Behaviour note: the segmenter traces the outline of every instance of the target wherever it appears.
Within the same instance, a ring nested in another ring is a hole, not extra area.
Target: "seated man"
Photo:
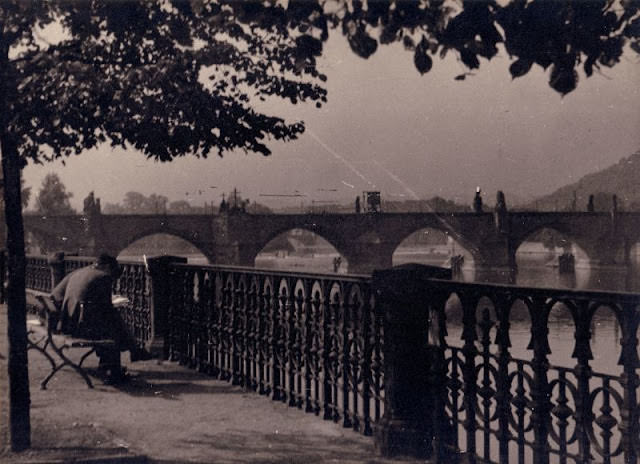
[[[102,338],[115,341],[116,349],[104,348],[97,349],[96,353],[100,359],[99,369],[109,372],[109,381],[116,382],[124,380],[124,370],[121,366],[120,351],[131,351],[133,360],[139,359],[142,350],[138,349],[126,330],[117,310],[112,306],[111,293],[113,280],[118,278],[121,272],[116,259],[106,254],[101,254],[95,265],[79,269],[67,275],[52,291],[52,298],[60,310],[58,325],[57,329],[63,333],[78,337],[97,340]]]

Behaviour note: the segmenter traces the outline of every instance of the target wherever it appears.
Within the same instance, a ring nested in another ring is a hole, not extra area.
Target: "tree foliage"
[[[64,215],[75,214],[75,210],[70,206],[70,198],[74,195],[70,192],[67,192],[66,188],[56,173],[49,173],[44,178],[36,199],[36,210],[39,214],[52,216],[55,215]]]
[[[282,119],[255,111],[252,105],[253,99],[275,96],[294,102],[325,99],[325,90],[320,86],[313,52],[301,34],[289,33],[288,25],[263,17],[259,22],[252,14],[251,3],[235,2],[210,3],[181,1],[167,2],[33,2],[3,2],[0,12],[15,22],[15,34],[4,34],[17,54],[9,63],[12,90],[4,97],[10,110],[6,127],[19,146],[23,157],[37,162],[80,152],[107,140],[116,145],[131,146],[154,158],[164,161],[188,154],[206,157],[213,151],[219,153],[236,149],[269,154],[265,139],[291,140],[303,130],[301,123],[286,124]],[[59,25],[64,28],[58,41],[48,44],[42,42],[38,30],[45,25]],[[293,22],[310,31],[314,28],[312,20],[301,15]],[[272,8],[272,15],[284,15],[284,9]]]
[[[413,53],[415,67],[422,75],[430,70],[433,63],[432,56],[443,56],[452,51],[469,70],[479,69],[482,59],[489,60],[497,55],[501,44],[512,59],[509,71],[514,79],[527,74],[534,64],[549,70],[549,85],[557,92],[565,94],[575,89],[578,83],[577,69],[580,64],[587,78],[602,66],[611,67],[618,63],[627,43],[635,52],[640,53],[640,2],[636,0],[572,0],[560,1],[538,0],[516,0],[501,2],[490,0],[464,0],[457,2],[446,2],[442,0],[410,0],[368,2],[356,1],[341,3],[332,19],[334,24],[341,23],[343,32],[355,53],[365,58],[375,51],[378,44],[387,44],[401,41],[406,49]],[[461,80],[469,73],[463,73],[455,78]]]
[[[441,0],[363,1],[293,0],[286,2],[175,0],[165,2],[145,1],[78,1],[62,2],[3,0],[0,7],[4,86],[2,126],[17,145],[24,160],[40,161],[80,152],[108,140],[117,145],[134,147],[150,157],[165,161],[188,154],[202,156],[237,149],[268,154],[267,138],[289,140],[301,134],[303,123],[285,123],[282,119],[256,111],[254,102],[276,96],[295,102],[327,100],[322,81],[327,78],[316,70],[316,58],[321,55],[331,27],[340,30],[356,54],[367,59],[383,44],[401,42],[414,56],[415,69],[425,74],[433,67],[433,58],[453,52],[470,71],[480,67],[481,60],[495,57],[501,43],[513,60],[509,70],[514,78],[524,75],[536,64],[549,70],[549,85],[563,95],[577,86],[579,63],[588,77],[600,66],[613,66],[619,61],[626,44],[640,53],[640,0],[522,1],[467,0],[447,2]],[[58,39],[47,44],[42,29],[62,27]]]
[[[169,203],[168,207],[167,212],[171,214],[188,214],[195,213],[194,209],[188,201],[184,200],[176,200],[178,201],[173,201]],[[203,211],[198,211],[201,212]]]
[[[116,145],[131,145],[150,157],[165,161],[187,154],[202,156],[237,149],[268,154],[267,138],[289,140],[298,136],[304,127],[298,122],[287,124],[282,119],[256,111],[254,102],[274,96],[295,102],[327,100],[321,81],[327,79],[314,66],[332,27],[341,31],[356,54],[367,59],[382,45],[400,41],[414,56],[415,69],[424,74],[433,67],[433,58],[453,52],[470,71],[480,67],[481,60],[495,57],[501,43],[513,60],[509,70],[514,78],[524,75],[536,64],[549,70],[549,85],[562,94],[572,91],[578,82],[577,66],[581,64],[588,77],[600,66],[613,66],[619,61],[626,44],[640,53],[640,0],[514,1],[472,0],[445,2],[441,0],[363,1],[292,0],[287,3],[226,0],[215,2],[193,0],[112,2],[108,1],[30,2],[4,0],[0,5],[2,21],[2,46],[9,59],[3,65],[6,90],[3,94],[4,126],[20,148],[22,158],[40,161],[80,152],[107,140]],[[43,27],[62,26],[58,40],[48,44],[43,38]]]
[[[147,196],[139,192],[130,191],[125,194],[122,203],[111,204],[113,203],[106,203],[104,210],[105,214],[158,214],[167,212],[168,199],[165,195],[152,194]]]

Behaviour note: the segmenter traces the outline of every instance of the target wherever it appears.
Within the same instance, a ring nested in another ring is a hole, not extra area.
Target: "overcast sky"
[[[618,65],[586,79],[583,74],[577,89],[563,98],[548,86],[548,73],[535,65],[530,74],[512,81],[508,71],[510,61],[504,52],[491,62],[483,61],[480,70],[462,82],[453,78],[465,70],[453,54],[434,62],[434,68],[423,77],[414,69],[412,55],[398,45],[381,47],[368,61],[353,55],[344,39],[334,32],[318,65],[328,78],[329,103],[319,110],[313,105],[291,105],[281,101],[269,109],[290,121],[305,120],[307,131],[297,142],[270,144],[273,153],[268,159],[258,154],[229,153],[222,159],[215,156],[205,160],[186,158],[163,164],[147,160],[138,152],[105,147],[59,162],[26,167],[24,174],[26,184],[33,186],[34,198],[46,173],[55,171],[73,194],[72,205],[81,210],[82,200],[91,190],[106,203],[120,202],[127,191],[164,194],[171,200],[185,199],[195,204],[221,200],[221,194],[237,187],[243,196],[270,205],[297,205],[304,202],[352,199],[364,190],[381,190],[384,199],[422,198],[439,195],[465,203],[471,203],[476,186],[481,186],[490,203],[499,188],[507,192],[507,203],[516,196],[526,198],[542,195],[614,163],[640,149],[640,56],[629,50]],[[292,194],[300,192],[306,197],[286,198],[259,195]]]

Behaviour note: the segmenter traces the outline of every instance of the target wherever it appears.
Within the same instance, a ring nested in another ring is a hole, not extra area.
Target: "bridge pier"
[[[517,269],[515,249],[512,243],[507,239],[484,242],[480,248],[473,253],[474,261],[474,267],[476,271],[512,271]]]
[[[393,249],[391,245],[383,243],[372,243],[356,243],[347,247],[348,251],[342,251],[348,262],[348,272],[355,274],[370,274],[375,270],[387,269],[392,267],[392,261]]]
[[[633,244],[625,237],[621,236],[617,236],[611,235],[586,242],[580,244],[588,258],[578,260],[577,266],[582,267],[587,267],[592,269],[605,268],[626,268],[630,266],[631,262],[631,248]]]

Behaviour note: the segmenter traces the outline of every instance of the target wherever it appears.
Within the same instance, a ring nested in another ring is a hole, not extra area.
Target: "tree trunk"
[[[30,401],[27,352],[26,308],[25,285],[25,262],[24,235],[21,200],[21,164],[16,147],[6,134],[0,134],[0,147],[2,154],[2,165],[4,181],[5,219],[6,220],[8,264],[8,277],[7,300],[9,355],[8,363],[10,431],[11,449],[19,452],[30,447]]]
[[[22,161],[19,156],[17,143],[8,131],[9,121],[11,116],[7,97],[15,91],[15,84],[10,72],[9,53],[10,43],[5,34],[4,25],[0,23],[0,152],[2,156],[6,230],[7,263],[8,273],[7,306],[9,404],[9,431],[12,450],[19,451],[29,448],[31,440],[29,379],[28,372],[25,285],[25,255],[21,195],[21,177]]]

